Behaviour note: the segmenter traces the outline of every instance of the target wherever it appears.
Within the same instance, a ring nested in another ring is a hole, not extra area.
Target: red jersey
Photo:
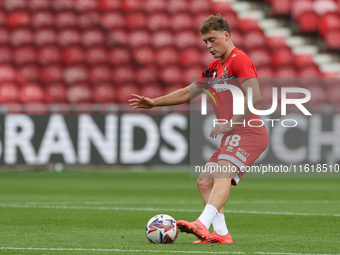
[[[245,95],[241,87],[241,83],[248,78],[257,78],[257,72],[255,66],[250,58],[242,51],[236,48],[234,48],[226,60],[222,63],[220,59],[217,60],[209,64],[196,82],[197,87],[208,89],[216,99],[216,104],[213,103],[213,108],[217,119],[224,119],[229,121],[233,116],[233,96],[229,89],[223,89],[223,85],[217,85],[225,83],[237,86],[243,93]],[[248,121],[251,119],[259,119],[259,115],[251,114],[245,121],[245,125],[237,125],[232,129],[237,129],[243,127],[248,127]],[[215,96],[216,91],[219,95]]]

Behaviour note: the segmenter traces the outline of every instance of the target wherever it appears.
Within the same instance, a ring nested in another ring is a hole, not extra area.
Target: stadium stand
[[[279,77],[280,78],[339,77],[340,25],[340,2],[333,0],[256,0],[247,1],[227,0],[216,1],[210,0],[144,0],[124,0],[120,1],[104,0],[60,0],[56,1],[32,0],[3,0],[0,10],[0,104],[92,104],[108,104],[125,103],[131,93],[141,93],[147,96],[157,96],[168,92],[187,84],[204,69],[205,65],[214,59],[206,50],[198,32],[199,26],[203,19],[212,13],[220,13],[227,18],[232,28],[232,38],[235,44],[253,59],[261,78]],[[316,85],[311,87],[319,96],[313,103],[322,103],[333,87],[321,88]],[[314,46],[313,50],[299,50],[310,46]]]

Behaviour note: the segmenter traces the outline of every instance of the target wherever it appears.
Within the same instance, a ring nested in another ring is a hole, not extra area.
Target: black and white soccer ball
[[[151,243],[155,243],[168,244],[173,243],[176,239],[178,234],[178,230],[175,219],[172,217],[166,214],[160,214],[151,218],[148,222],[146,226],[146,235],[148,239]]]

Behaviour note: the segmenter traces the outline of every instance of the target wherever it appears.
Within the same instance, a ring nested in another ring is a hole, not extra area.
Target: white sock
[[[205,208],[201,215],[200,215],[198,219],[205,225],[208,230],[211,224],[211,223],[215,217],[218,213],[218,210],[213,206],[209,204],[208,203],[205,207]]]
[[[223,236],[228,234],[229,232],[227,228],[224,214],[218,213],[215,218],[214,218],[212,222],[214,230],[216,231],[216,233]]]

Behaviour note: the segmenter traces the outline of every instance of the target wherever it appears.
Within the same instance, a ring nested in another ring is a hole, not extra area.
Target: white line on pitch
[[[107,252],[119,252],[150,253],[179,253],[184,254],[182,253],[193,254],[247,254],[270,255],[340,255],[340,254],[318,254],[302,253],[298,253],[276,252],[249,252],[251,253],[245,252],[235,252],[229,251],[231,252],[225,251],[221,252],[205,251],[176,251],[172,250],[168,251],[162,250],[134,250],[112,249],[99,249],[71,248],[37,248],[29,247],[25,248],[21,247],[0,247],[0,250],[24,250],[47,251],[80,251]]]
[[[166,211],[171,212],[191,212],[198,213],[202,211],[201,209],[186,209],[162,208],[140,207],[142,208],[134,207],[107,207],[99,206],[101,207],[85,206],[58,205],[41,205],[25,204],[7,203],[9,204],[0,203],[0,208],[30,208],[35,209],[33,208],[44,209],[53,209],[76,210],[97,210],[120,211],[153,211],[162,212]],[[225,213],[242,214],[279,215],[302,216],[319,216],[336,217],[340,217],[340,214],[311,213],[295,212],[283,212],[261,211],[257,211],[235,210],[225,210]]]

